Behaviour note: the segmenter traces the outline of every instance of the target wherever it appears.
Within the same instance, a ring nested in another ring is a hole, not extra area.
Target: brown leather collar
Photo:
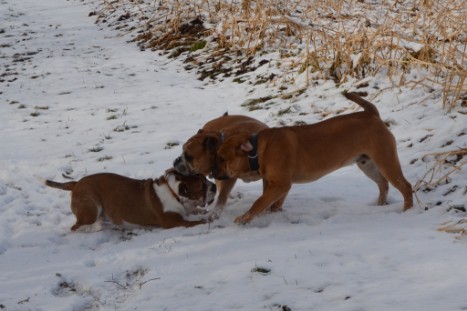
[[[172,175],[174,170],[170,170],[170,169],[166,171],[165,174],[155,181],[158,186],[162,186],[160,185],[165,184],[167,185],[167,187],[174,198],[180,203],[181,203],[181,199],[179,195],[173,190],[168,181],[169,175]]]

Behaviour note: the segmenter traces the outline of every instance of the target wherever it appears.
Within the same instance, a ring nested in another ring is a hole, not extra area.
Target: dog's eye
[[[193,160],[193,156],[188,155],[190,154],[184,153],[184,157],[187,162],[191,162]]]

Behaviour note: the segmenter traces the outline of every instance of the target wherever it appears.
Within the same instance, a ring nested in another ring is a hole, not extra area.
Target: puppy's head
[[[249,140],[251,133],[245,131],[241,131],[231,136],[219,147],[216,158],[217,173],[213,176],[217,179],[236,178],[240,178],[244,175],[250,173],[250,170],[248,158],[248,153],[253,148]]]
[[[216,185],[208,180],[203,174],[185,175],[179,173],[173,169],[166,171],[166,180],[172,190],[177,194],[180,199],[180,203],[186,208],[192,209],[199,206],[203,207],[212,203],[214,200],[216,193]]]
[[[215,161],[216,153],[220,143],[220,134],[215,132],[206,132],[200,129],[197,134],[191,137],[183,146],[183,151],[182,155],[175,159],[173,164],[176,171],[184,175],[198,174],[209,175],[216,163]]]

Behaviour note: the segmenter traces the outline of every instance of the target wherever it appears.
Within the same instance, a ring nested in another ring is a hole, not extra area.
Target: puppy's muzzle
[[[183,158],[181,157],[183,156],[180,156],[174,160],[173,165],[176,171],[181,174],[187,176],[187,175],[191,175],[191,173]]]
[[[206,194],[206,201],[208,205],[212,204],[215,198],[216,192],[217,192],[217,188],[215,184],[214,183],[210,183],[208,189],[207,193]]]

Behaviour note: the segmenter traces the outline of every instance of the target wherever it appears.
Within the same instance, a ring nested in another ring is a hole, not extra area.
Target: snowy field
[[[46,187],[37,181],[36,176],[63,181],[65,176],[78,179],[90,173],[113,172],[136,178],[159,177],[181,152],[181,144],[205,123],[227,111],[231,114],[247,114],[273,126],[301,121],[313,123],[336,111],[350,112],[358,108],[339,93],[352,87],[352,83],[338,86],[328,81],[318,81],[301,96],[292,100],[281,100],[268,110],[247,111],[241,105],[248,99],[268,95],[268,89],[226,81],[214,83],[198,81],[194,72],[185,72],[180,61],[167,59],[155,52],[140,52],[137,46],[103,25],[96,25],[89,15],[100,1],[30,0],[0,0],[0,310],[223,310],[416,311],[467,310],[467,239],[462,235],[437,231],[445,222],[453,223],[465,218],[467,175],[464,168],[449,175],[448,182],[417,190],[414,208],[402,214],[402,196],[391,187],[388,206],[375,206],[377,187],[354,166],[340,170],[314,183],[293,186],[281,212],[258,217],[244,227],[232,221],[248,209],[261,192],[261,182],[237,184],[221,218],[210,224],[191,228],[121,230],[109,224],[94,232],[69,232],[75,220],[69,208],[69,193]],[[449,113],[442,110],[440,99],[417,90],[391,88],[376,97],[373,101],[397,138],[400,157],[405,176],[414,186],[437,163],[430,154],[467,147],[467,120],[464,107]],[[385,89],[385,78],[371,80],[367,90]],[[293,113],[284,115],[278,112],[289,107]]]

